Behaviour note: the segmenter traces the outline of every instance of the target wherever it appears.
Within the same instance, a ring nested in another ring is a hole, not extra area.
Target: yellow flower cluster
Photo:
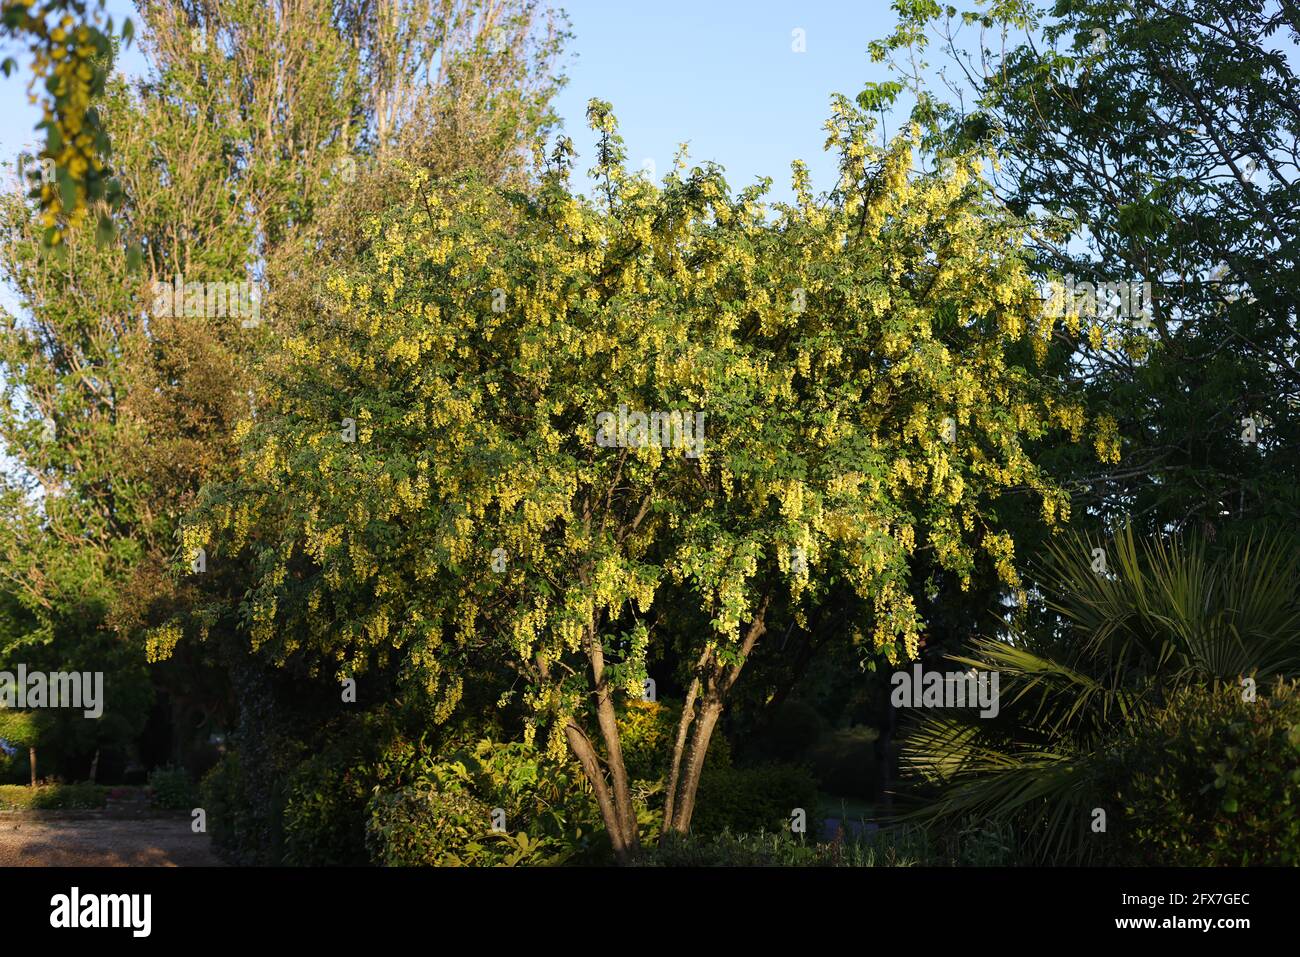
[[[65,10],[66,5],[56,2],[36,3],[32,0],[4,0],[2,14],[16,32],[29,37],[33,56],[33,75],[28,96],[33,105],[39,101],[34,91],[39,84],[49,94],[43,106],[43,120],[53,128],[43,154],[67,175],[73,194],[70,204],[58,181],[42,181],[39,192],[42,224],[50,230],[51,242],[57,245],[63,241],[65,228],[78,226],[87,216],[90,181],[102,179],[107,171],[97,149],[94,119],[91,109],[95,77],[94,58],[103,39],[93,18],[79,22]]]

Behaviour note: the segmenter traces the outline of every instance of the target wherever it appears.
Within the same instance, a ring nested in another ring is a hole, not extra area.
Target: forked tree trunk
[[[566,740],[593,788],[618,864],[630,863],[640,855],[640,842],[636,814],[623,755],[612,694],[605,671],[603,649],[593,623],[588,630],[586,648],[591,667],[596,699],[596,719],[605,750],[608,781],[600,758],[584,730],[573,720],[566,727]]]
[[[669,777],[669,786],[665,807],[663,835],[686,833],[689,829],[710,740],[725,706],[727,697],[752,649],[766,631],[766,615],[771,596],[764,596],[743,638],[739,660],[734,664],[721,667],[711,650],[706,650],[690,686],[679,724]]]
[[[683,755],[687,744],[691,720],[694,715],[695,704],[700,690],[701,678],[712,659],[713,651],[711,647],[706,647],[698,661],[686,695],[670,762],[669,778],[666,791],[664,818],[664,834],[668,831],[674,818]]]
[[[724,708],[729,693],[753,647],[766,630],[766,614],[771,598],[764,597],[744,636],[739,662],[721,667],[711,649],[704,652],[700,658],[679,723],[670,769],[663,832],[685,833],[690,826],[709,743]],[[639,835],[611,690],[606,679],[602,647],[593,629],[588,636],[587,649],[595,686],[597,721],[607,756],[604,767],[589,737],[574,720],[565,727],[566,740],[591,784],[618,863],[631,863],[641,854]]]
[[[627,773],[621,749],[621,741],[611,694],[607,686],[598,692],[598,721],[605,745],[613,790],[613,801],[616,821],[622,834],[622,842],[631,858],[640,855],[639,831]]]
[[[689,829],[701,777],[710,740],[723,709],[722,701],[709,698],[703,702],[699,715],[694,722],[694,732],[680,777],[677,797],[672,818],[666,821],[665,832],[670,829],[678,833],[686,833]]]
[[[594,748],[583,730],[572,720],[565,728],[567,743],[578,760],[595,794],[600,812],[610,838],[616,860],[620,864],[630,863],[637,850],[627,845],[623,831],[619,824],[620,816],[614,805],[614,800]]]

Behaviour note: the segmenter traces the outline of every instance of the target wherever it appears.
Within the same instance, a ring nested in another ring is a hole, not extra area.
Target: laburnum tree
[[[399,662],[412,696],[443,721],[461,698],[469,662],[496,661],[519,675],[511,693],[528,706],[527,735],[577,759],[591,785],[618,860],[635,859],[642,840],[616,722],[622,697],[641,698],[657,601],[690,601],[711,624],[685,639],[692,668],[668,769],[663,831],[687,831],[708,744],[748,657],[784,607],[802,621],[834,588],[851,587],[866,611],[854,624],[864,657],[899,662],[915,657],[924,626],[910,592],[909,562],[920,551],[963,580],[983,561],[995,565],[1009,589],[1017,588],[1013,543],[999,523],[998,498],[1010,488],[1033,490],[1049,523],[1068,516],[1068,497],[1044,480],[1026,444],[1057,429],[1079,439],[1090,426],[1064,386],[1037,373],[1054,329],[1022,262],[1023,228],[990,198],[983,172],[991,158],[972,154],[933,175],[913,172],[916,128],[883,147],[872,145],[873,119],[841,97],[827,126],[843,177],[834,192],[815,198],[798,163],[793,204],[767,206],[764,182],[732,195],[717,167],[678,164],[660,185],[629,172],[609,105],[592,100],[588,119],[599,135],[593,199],[573,193],[568,140],[559,141],[535,190],[511,193],[468,176],[438,179],[415,167],[389,211],[367,219],[361,252],[317,280],[314,307],[287,319],[282,348],[262,364],[265,404],[239,428],[242,451],[233,481],[208,485],[185,527],[182,559],[202,547],[211,561],[250,563],[256,579],[240,605],[255,648],[273,659],[345,678]],[[1096,435],[1098,453],[1113,456],[1113,435]],[[158,655],[177,634],[158,632]]]

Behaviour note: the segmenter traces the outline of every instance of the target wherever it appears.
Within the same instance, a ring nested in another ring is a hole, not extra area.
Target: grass
[[[919,832],[901,829],[891,832],[883,832],[868,840],[853,840],[828,844],[798,839],[786,833],[763,832],[744,834],[726,832],[706,837],[693,836],[675,837],[659,847],[652,849],[645,863],[650,866],[727,867],[777,866],[782,867],[902,867],[930,863],[928,844]]]

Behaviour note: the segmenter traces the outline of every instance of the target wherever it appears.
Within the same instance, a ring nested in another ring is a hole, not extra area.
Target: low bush
[[[105,806],[110,788],[88,783],[72,784],[47,784],[34,787],[19,785],[0,785],[0,810],[68,810],[99,809]]]
[[[408,782],[420,747],[401,734],[397,722],[385,709],[331,722],[322,733],[325,744],[296,765],[288,776],[283,817],[285,864],[300,866],[339,866],[362,865],[371,862],[366,843],[367,805],[376,787],[388,786],[391,791]]]
[[[711,767],[707,765],[702,775],[691,827],[696,833],[707,835],[725,831],[753,832],[763,829],[789,829],[793,809],[803,808],[812,828],[817,796],[816,781],[807,769],[797,765],[770,764],[751,767],[735,767],[728,764],[717,764]]]
[[[464,792],[438,790],[437,785],[427,782],[392,793],[377,795],[371,804],[371,819],[367,831],[375,857],[387,866],[488,866],[543,865],[561,863],[570,853],[562,842],[549,837],[533,838],[525,832],[494,831],[492,827],[493,808]]]
[[[526,744],[483,741],[427,766],[420,781],[393,791],[381,791],[370,800],[366,839],[374,862],[393,866],[526,865],[558,864],[601,850],[599,817],[580,770],[570,760],[552,758]]]
[[[1270,687],[1261,686],[1253,702],[1240,686],[1195,686],[1176,691],[1151,719],[1115,746],[1105,767],[1106,792],[1115,799],[1107,836],[1108,860],[1127,865],[1201,866],[1244,865],[1294,866],[1300,863],[1300,684],[1280,682]]]
[[[284,818],[285,864],[301,866],[341,866],[366,864],[368,860],[365,843],[365,811],[370,796],[368,767],[335,763],[333,754],[323,753],[312,756],[296,767],[288,779]]]
[[[256,830],[256,822],[253,815],[242,768],[237,752],[231,751],[226,753],[219,762],[210,769],[200,783],[201,806],[205,809],[209,836],[213,847],[237,863],[243,863],[244,849],[249,845]]]
[[[184,769],[166,767],[156,769],[149,774],[148,782],[152,792],[152,802],[155,807],[171,810],[191,810],[199,804],[197,789]]]
[[[660,781],[665,777],[675,740],[681,709],[680,702],[661,702],[629,701],[621,710],[618,717],[621,744],[629,778],[634,781]],[[705,767],[731,763],[731,750],[724,735],[715,732],[710,739]]]
[[[692,819],[692,830],[705,835],[723,831],[752,832],[762,828],[778,829],[789,824],[791,810],[799,806],[811,813],[816,801],[816,782],[807,769],[797,765],[769,763],[750,767],[735,767],[730,746],[724,734],[715,732],[710,741]],[[643,825],[648,836],[656,837],[661,821],[666,776],[681,708],[676,702],[629,702],[619,716],[621,741],[630,779],[640,785],[637,792],[645,796]]]

